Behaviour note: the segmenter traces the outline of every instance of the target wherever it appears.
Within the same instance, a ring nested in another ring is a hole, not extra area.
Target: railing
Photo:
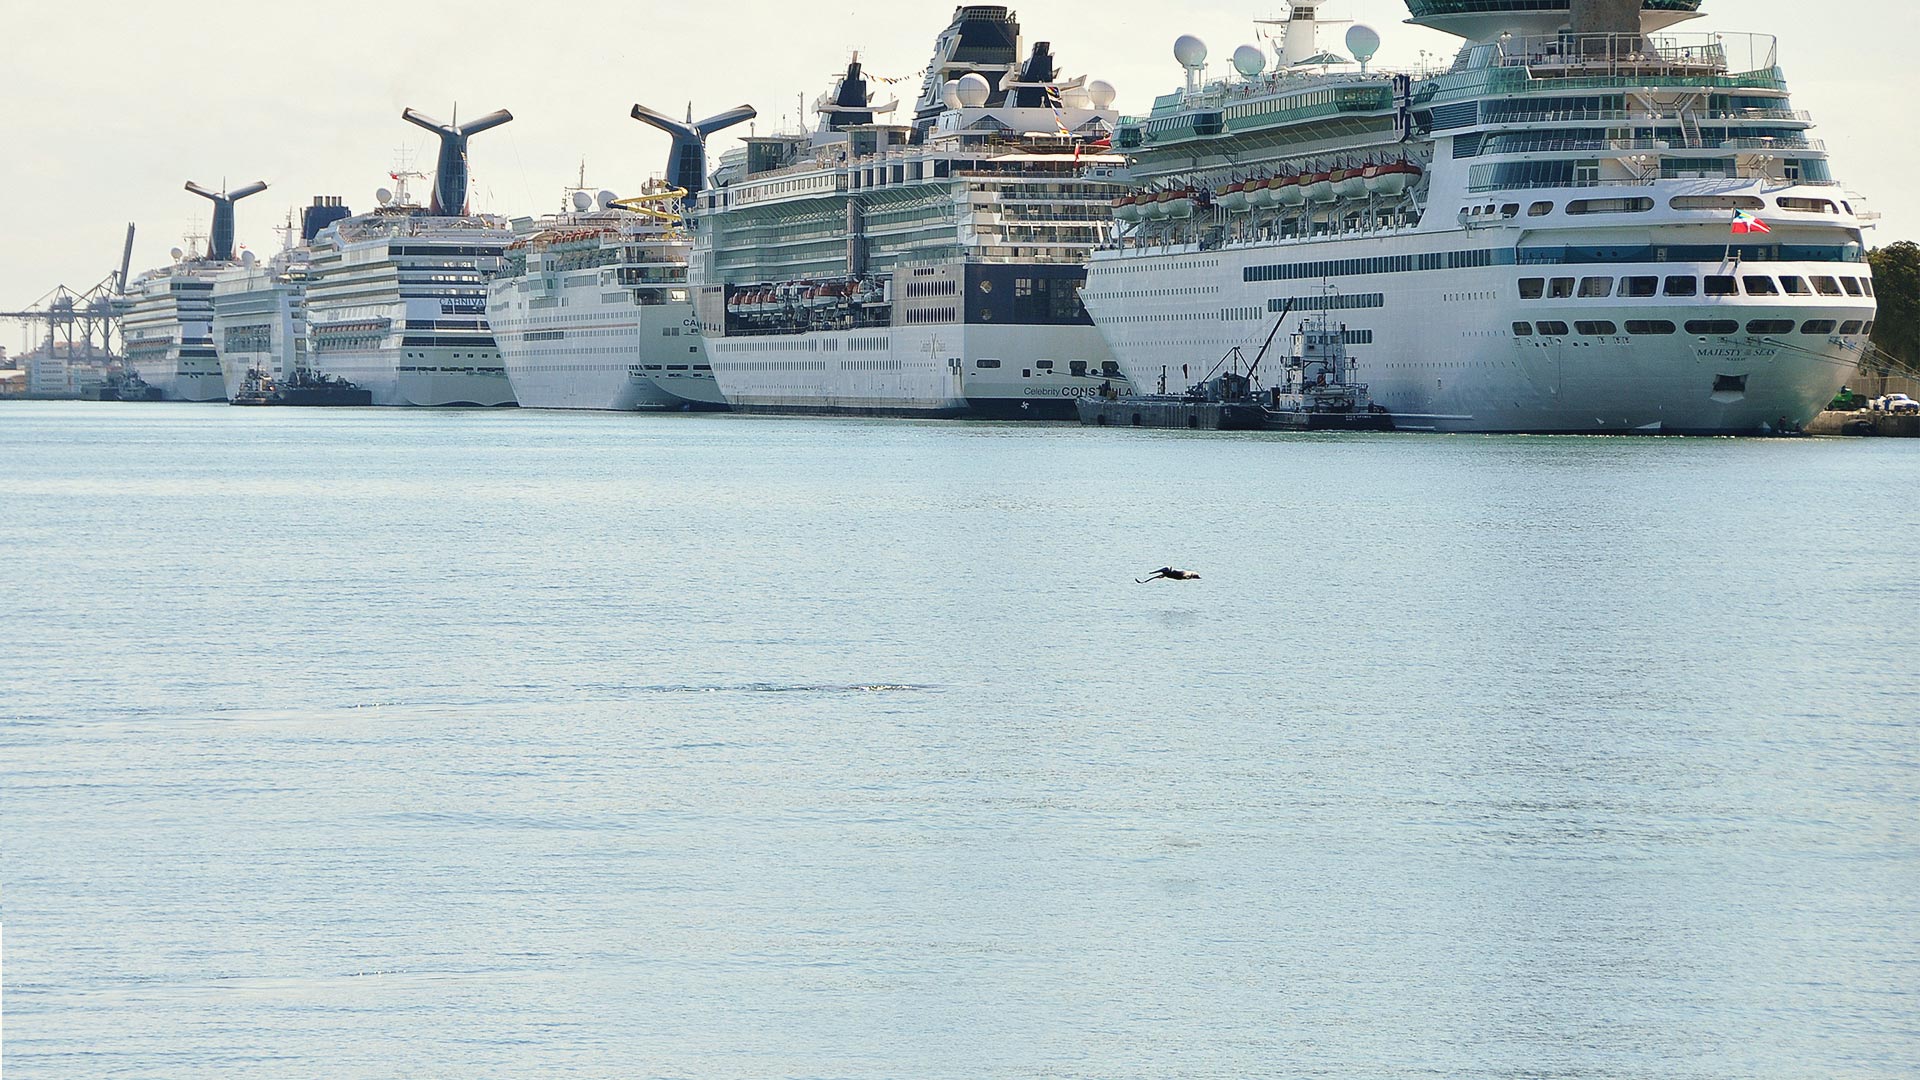
[[[1638,123],[1679,122],[1680,111],[1596,110],[1534,110],[1510,112],[1495,116],[1482,116],[1479,123],[1486,126],[1521,124],[1601,122],[1634,122]],[[1758,109],[1741,109],[1696,112],[1696,120],[1712,123],[1717,122],[1755,120],[1785,120],[1812,123],[1811,113],[1800,110]]]
[[[1772,71],[1777,65],[1778,40],[1770,35],[1722,34],[1694,34],[1645,36],[1637,34],[1563,34],[1555,35],[1502,37],[1499,67],[1526,68],[1534,77],[1608,77],[1648,75],[1747,74]]]

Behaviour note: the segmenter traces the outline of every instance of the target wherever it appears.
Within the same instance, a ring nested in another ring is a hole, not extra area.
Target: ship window
[[[1069,374],[1076,377],[1084,377],[1087,373],[1087,362],[1082,360],[1074,360],[1069,362]]]
[[[1665,279],[1664,294],[1669,297],[1681,297],[1694,296],[1698,291],[1696,278],[1681,276],[1670,276]]]
[[[1002,362],[996,358],[980,358],[976,360],[976,368],[981,369],[988,369],[999,368]]]
[[[1765,276],[1748,276],[1743,278],[1743,283],[1746,293],[1751,296],[1771,296],[1778,295],[1778,289],[1772,278]]]
[[[1863,325],[1861,333],[1868,336],[1872,335],[1874,327],[1874,320],[1867,320]]]
[[[1795,324],[1790,320],[1752,320],[1747,325],[1747,333],[1755,335],[1777,335],[1793,333]]]
[[[1051,360],[1039,360],[1035,362],[1035,368],[1042,370],[1051,371],[1055,366],[1055,361]]]
[[[1606,298],[1612,295],[1613,279],[1609,277],[1588,277],[1581,280],[1579,288],[1579,296],[1583,298]]]
[[[1857,297],[1864,295],[1858,278],[1848,277],[1840,278],[1842,284],[1848,295]]]
[[[1861,333],[1862,323],[1858,320],[1849,320],[1841,324],[1839,331],[1840,334],[1846,336],[1857,335]]]
[[[1736,195],[1714,195],[1710,196],[1676,196],[1670,200],[1669,205],[1675,210],[1760,210],[1765,208],[1764,201],[1754,196]]]
[[[1654,200],[1644,197],[1584,199],[1570,202],[1567,207],[1567,213],[1576,215],[1606,213],[1638,213],[1650,211],[1654,208]],[[1595,175],[1590,182],[1597,183],[1599,176]]]
[[[1505,218],[1513,218],[1518,216],[1520,211],[1520,206],[1517,204],[1503,204],[1501,207],[1501,216]]]
[[[1545,281],[1541,278],[1527,278],[1519,280],[1519,295],[1521,299],[1540,299],[1544,293]]]
[[[1512,324],[1513,334],[1518,337],[1524,337],[1531,336],[1533,332],[1529,323],[1525,322],[1516,322]]]
[[[1557,321],[1541,321],[1538,325],[1539,332],[1543,335],[1552,336],[1565,336],[1568,332],[1568,327],[1565,322]]]
[[[1817,293],[1823,296],[1838,296],[1844,295],[1838,283],[1833,277],[1817,276],[1810,279]]]
[[[1690,334],[1704,336],[1721,336],[1739,333],[1740,324],[1731,320],[1694,320],[1685,323],[1686,331]]]
[[[1873,283],[1870,278],[1862,278],[1861,283],[1862,287],[1867,297],[1875,297],[1875,293]]]
[[[1539,217],[1546,216],[1552,213],[1554,208],[1554,203],[1547,201],[1539,201],[1531,204],[1528,211],[1529,216],[1534,217]]]
[[[1836,329],[1836,323],[1831,320],[1811,320],[1804,323],[1801,327],[1801,333],[1808,335],[1825,335],[1830,334]]]
[[[1810,291],[1803,278],[1797,276],[1783,275],[1780,280],[1784,293],[1788,295],[1796,296],[1809,295]]]
[[[1575,278],[1551,278],[1549,293],[1550,298],[1559,299],[1570,298],[1574,295]]]
[[[1618,333],[1618,326],[1610,321],[1600,320],[1598,321],[1580,321],[1575,324],[1577,332],[1584,336],[1610,336]]]
[[[1710,275],[1705,278],[1705,295],[1711,297],[1733,296],[1739,294],[1734,277],[1721,275]]]
[[[1664,320],[1631,320],[1626,323],[1626,327],[1629,334],[1638,335],[1670,335],[1675,333],[1677,328],[1672,322]]]
[[[1652,276],[1634,276],[1623,278],[1620,295],[1626,297],[1652,297],[1658,294],[1659,278]]]

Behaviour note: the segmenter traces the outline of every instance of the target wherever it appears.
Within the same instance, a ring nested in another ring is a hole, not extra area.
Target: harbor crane
[[[116,355],[115,344],[124,342],[119,336],[120,322],[129,304],[125,297],[135,230],[134,223],[128,223],[120,268],[90,287],[79,291],[62,283],[23,309],[0,311],[0,319],[25,323],[34,339],[51,354],[62,349],[70,359],[113,359]],[[35,328],[44,326],[44,333],[37,332]]]

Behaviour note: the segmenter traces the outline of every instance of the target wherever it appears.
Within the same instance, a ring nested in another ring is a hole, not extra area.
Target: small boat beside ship
[[[241,386],[228,398],[231,405],[328,407],[335,406],[366,406],[374,404],[371,391],[342,378],[299,368],[283,378],[261,368],[252,368],[246,372]]]
[[[1354,380],[1355,365],[1346,347],[1348,330],[1321,312],[1304,318],[1290,338],[1290,348],[1278,364],[1279,382],[1262,387],[1260,370],[1289,310],[1283,310],[1252,362],[1241,371],[1243,356],[1238,345],[1221,358],[1203,379],[1178,395],[1163,393],[1143,395],[1113,393],[1109,385],[1076,401],[1079,420],[1083,425],[1223,431],[1392,431],[1392,415],[1372,401],[1367,384]]]

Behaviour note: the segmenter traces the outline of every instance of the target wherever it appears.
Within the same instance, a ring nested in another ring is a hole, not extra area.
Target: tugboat
[[[259,368],[250,368],[240,389],[230,400],[233,405],[333,406],[371,406],[372,392],[344,379],[299,368],[284,382],[277,381],[267,372]]]
[[[1295,346],[1283,365],[1283,383],[1267,392],[1267,427],[1280,430],[1353,430],[1386,431],[1395,428],[1389,412],[1371,401],[1367,384],[1353,381],[1353,362],[1346,351],[1346,327],[1335,326],[1324,312],[1305,318],[1294,336]]]
[[[161,389],[148,383],[129,366],[120,377],[109,379],[97,392],[99,401],[143,402],[160,401],[162,396]]]

